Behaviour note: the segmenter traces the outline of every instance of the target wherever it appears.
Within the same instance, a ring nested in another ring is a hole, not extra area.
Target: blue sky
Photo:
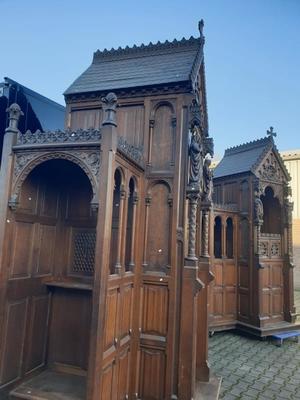
[[[279,150],[300,149],[300,0],[183,0],[119,1],[87,0],[83,1],[57,0],[46,1],[28,0],[0,0],[0,41],[1,47],[0,78],[7,76],[64,105],[62,93],[89,65],[94,51],[100,49],[174,39],[198,35],[197,24],[199,19],[204,18],[206,40],[205,53],[207,94],[210,134],[214,137],[216,155],[221,156],[225,148],[262,137],[269,126],[273,125],[278,134],[276,141]]]

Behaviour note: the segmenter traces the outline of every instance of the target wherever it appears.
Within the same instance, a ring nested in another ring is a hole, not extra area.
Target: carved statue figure
[[[189,185],[196,185],[200,187],[200,184],[202,176],[203,168],[202,156],[203,149],[201,136],[200,132],[200,128],[196,125],[192,128],[192,134],[190,146],[189,148],[190,164]]]
[[[208,158],[206,158],[204,162],[203,171],[203,200],[207,202],[211,202],[212,201],[213,187],[213,172],[210,167],[212,161]]]
[[[263,204],[257,192],[255,192],[254,209],[254,217],[255,221],[259,223],[263,223],[263,217],[264,213],[263,208]]]

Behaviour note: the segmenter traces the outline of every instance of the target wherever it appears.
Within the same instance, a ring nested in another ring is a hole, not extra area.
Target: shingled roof
[[[92,63],[88,69],[80,75],[64,93],[66,95],[99,91],[106,91],[147,86],[184,82],[192,80],[202,61],[204,38],[201,33],[199,38],[183,39],[179,41],[175,40],[172,42],[167,41],[163,43],[152,44],[122,48],[101,51],[97,50],[94,54]]]
[[[272,136],[268,136],[260,139],[237,146],[230,148],[225,150],[224,156],[220,162],[214,170],[214,178],[219,178],[227,176],[232,175],[249,172],[254,172],[254,171],[266,153],[272,148],[274,149],[278,156],[278,159],[283,169],[288,177],[288,173],[276,147]]]

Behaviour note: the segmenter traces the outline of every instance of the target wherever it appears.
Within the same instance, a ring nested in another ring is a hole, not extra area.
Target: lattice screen
[[[93,274],[94,270],[95,250],[96,234],[95,230],[75,230],[73,234],[73,255],[72,272],[83,274]]]

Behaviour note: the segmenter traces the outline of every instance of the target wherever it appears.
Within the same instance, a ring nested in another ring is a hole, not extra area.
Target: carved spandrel
[[[68,151],[58,151],[54,152],[44,151],[37,151],[33,152],[28,150],[21,153],[17,152],[15,155],[12,194],[9,206],[13,209],[18,203],[18,198],[23,182],[34,168],[46,161],[58,159],[62,159],[67,160],[79,166],[86,174],[91,184],[93,192],[93,198],[91,204],[94,210],[97,210],[98,198],[98,182],[100,167],[100,152],[93,149],[85,150],[75,150],[73,149]]]

